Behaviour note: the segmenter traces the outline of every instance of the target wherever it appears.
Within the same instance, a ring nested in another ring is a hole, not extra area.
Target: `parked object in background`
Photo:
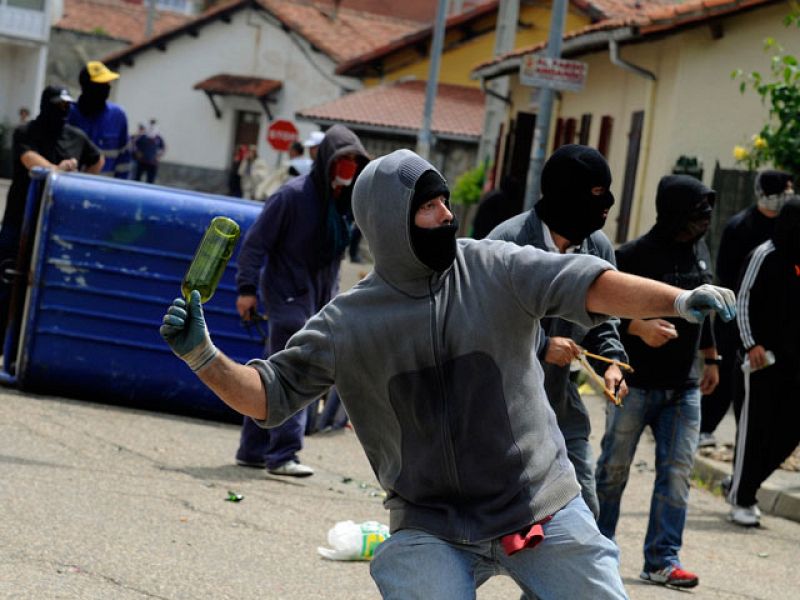
[[[160,305],[180,294],[180,283],[209,221],[218,214],[227,214],[246,231],[258,216],[260,207],[251,202],[171,188],[139,185],[134,182],[69,173],[55,173],[37,180],[27,207],[32,210],[41,197],[41,216],[37,219],[27,219],[24,235],[29,240],[30,280],[21,281],[23,302],[10,325],[0,382],[17,384],[23,390],[100,402],[230,421],[234,419],[232,411],[185,369],[175,371],[176,359],[154,335],[151,324],[161,318]],[[236,294],[233,265],[227,267],[213,299],[206,305],[206,318],[221,331],[220,347],[244,360],[260,353],[263,343],[259,335],[251,334],[242,326],[233,305]],[[11,333],[21,330],[18,343]]]

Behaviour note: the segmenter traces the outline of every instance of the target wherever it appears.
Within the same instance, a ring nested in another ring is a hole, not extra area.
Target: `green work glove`
[[[200,293],[196,290],[192,290],[188,306],[182,298],[176,298],[170,306],[163,318],[163,323],[158,331],[176,355],[187,363],[193,372],[198,372],[210,363],[216,356],[218,351],[211,341],[206,325],[200,300]]]
[[[715,310],[725,322],[732,320],[736,314],[736,299],[733,291],[726,288],[704,284],[694,289],[685,291],[678,295],[674,303],[677,314],[692,323],[701,323],[707,314]]]

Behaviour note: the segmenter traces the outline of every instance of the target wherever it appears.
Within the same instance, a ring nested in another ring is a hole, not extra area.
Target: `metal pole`
[[[430,61],[426,92],[422,126],[418,134],[416,151],[422,158],[429,160],[432,140],[431,131],[431,124],[434,102],[438,86],[438,81],[444,36],[447,7],[447,0],[438,0],[437,12],[430,55]]]
[[[497,96],[507,97],[509,93],[509,77],[505,76],[484,82],[486,87],[491,93],[486,93],[484,124],[477,157],[478,164],[488,163],[493,159],[495,146],[501,124],[504,120],[507,113],[507,104]],[[494,57],[496,57],[514,49],[515,40],[519,11],[519,0],[500,0],[495,35]]]
[[[524,204],[526,210],[531,209],[540,198],[540,177],[545,157],[549,133],[553,102],[555,91],[551,88],[539,88],[539,109],[537,114],[531,158],[529,166]],[[567,0],[553,0],[551,16],[551,21],[546,56],[550,58],[559,58],[561,53],[564,23],[567,6]]]
[[[148,0],[147,4],[147,8],[145,37],[150,38],[153,33],[153,29],[155,14],[155,8],[156,0]]]

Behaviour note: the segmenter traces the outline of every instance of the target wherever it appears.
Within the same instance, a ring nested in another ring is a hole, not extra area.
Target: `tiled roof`
[[[418,22],[387,17],[341,8],[335,14],[329,5],[306,0],[233,0],[216,5],[196,18],[145,41],[110,55],[105,60],[113,64],[130,58],[137,53],[150,47],[163,47],[169,40],[190,32],[219,19],[229,18],[232,13],[248,8],[265,10],[274,16],[288,29],[296,32],[313,46],[329,56],[334,62],[339,63],[384,44],[389,40],[404,36],[426,26]]]
[[[222,95],[229,95],[244,96],[260,98],[264,97],[282,88],[282,82],[277,80],[227,74],[218,74],[195,84],[194,89]]]
[[[433,32],[433,25],[429,24],[402,37],[385,39],[383,44],[374,47],[367,52],[355,56],[339,65],[335,73],[344,75],[351,74],[357,75],[359,68],[367,63],[377,60],[400,49],[409,47],[432,38]],[[446,30],[465,25],[480,18],[497,11],[499,0],[486,0],[474,3],[474,5],[458,14],[448,17],[446,21]]]
[[[85,33],[100,34],[134,44],[144,41],[147,18],[147,7],[142,4],[134,4],[121,0],[64,0],[64,9],[62,18],[55,24],[57,28]],[[153,23],[153,31],[156,35],[192,20],[192,16],[164,11],[156,11]]]
[[[433,22],[438,4],[433,0],[404,0],[400,1],[382,0],[340,0],[340,6],[346,8],[394,17],[404,18],[421,22]],[[462,0],[462,10],[466,11],[486,0]],[[335,0],[321,0],[321,4],[333,5]]]
[[[601,11],[607,16],[585,27],[565,33],[563,39],[574,42],[570,47],[576,51],[583,50],[580,44],[581,40],[591,41],[594,34],[628,28],[630,32],[629,39],[665,32],[689,25],[710,20],[715,17],[777,2],[777,0],[598,0],[593,0],[585,5]],[[518,49],[482,63],[473,67],[473,77],[480,70],[506,65],[509,70],[518,66],[519,57],[546,48],[546,41],[538,44]],[[565,50],[569,47],[565,43]]]
[[[369,88],[348,94],[330,102],[298,111],[297,117],[320,123],[335,122],[408,134],[416,134],[422,124],[426,81],[412,80]],[[484,117],[484,94],[476,88],[439,83],[434,109],[431,128],[433,132],[441,137],[476,140],[481,136]]]
[[[281,0],[260,0],[260,3],[287,25],[329,56],[337,63],[351,59],[385,44],[390,40],[402,37],[425,27],[418,22],[402,19],[393,18],[346,8],[339,8],[334,19],[332,10],[328,4],[322,3]]]

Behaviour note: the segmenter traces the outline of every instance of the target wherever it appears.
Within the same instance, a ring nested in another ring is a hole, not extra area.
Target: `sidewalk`
[[[762,486],[757,496],[759,507],[764,513],[800,522],[800,472],[777,469]],[[707,456],[702,450],[696,455],[694,470],[694,476],[709,485],[709,489],[718,488],[721,481],[732,473],[732,463]],[[729,444],[732,449],[737,431],[733,411],[729,411],[717,429],[715,434],[718,444],[717,448]]]

